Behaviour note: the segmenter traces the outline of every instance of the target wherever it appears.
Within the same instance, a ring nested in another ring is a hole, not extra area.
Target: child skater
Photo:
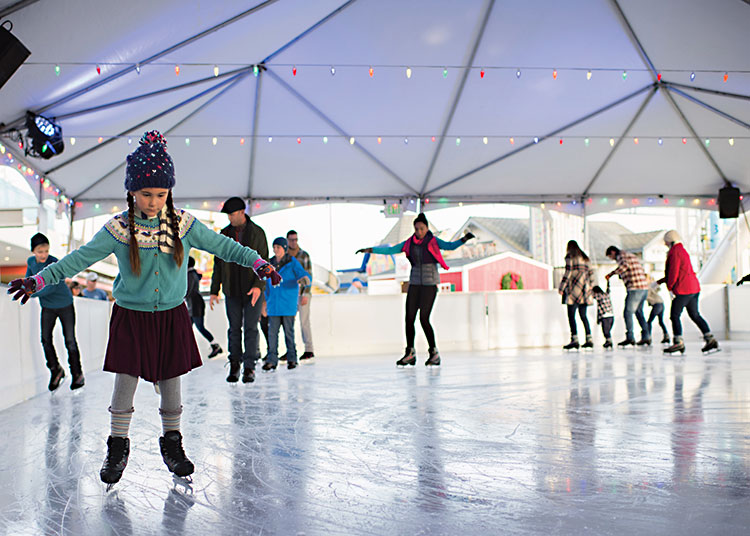
[[[167,151],[166,140],[156,131],[149,131],[141,138],[139,147],[127,157],[125,185],[128,210],[111,218],[90,242],[33,276],[12,281],[8,292],[25,304],[30,295],[79,272],[112,253],[118,258],[119,272],[113,287],[114,303],[103,370],[115,373],[114,389],[109,410],[111,414],[111,433],[107,441],[108,451],[100,473],[101,480],[110,485],[119,481],[127,464],[130,447],[128,433],[133,409],[133,400],[139,378],[157,384],[161,395],[160,411],[163,434],[159,439],[160,450],[165,463],[172,473],[183,478],[193,473],[195,465],[185,456],[180,429],[181,401],[180,376],[202,364],[184,301],[187,284],[187,263],[183,261],[191,248],[200,248],[228,261],[253,267],[258,275],[276,284],[281,280],[274,269],[254,251],[229,238],[214,233],[187,212],[174,208],[172,192],[175,182],[173,162]]]
[[[613,344],[611,336],[611,331],[614,321],[614,315],[610,295],[610,286],[608,279],[606,292],[601,289],[598,285],[592,288],[594,297],[597,301],[597,323],[601,324],[602,329],[605,340],[603,347],[608,350],[613,348]]]
[[[664,321],[664,302],[659,293],[660,285],[649,275],[649,285],[647,297],[647,302],[652,308],[647,321],[649,333],[649,341],[651,338],[652,330],[652,326],[654,319],[658,319],[659,324],[663,334],[662,344],[666,344],[670,343],[670,337]]]
[[[214,337],[207,329],[204,322],[205,314],[205,301],[199,291],[199,286],[202,275],[195,268],[195,260],[192,256],[188,258],[187,287],[187,292],[185,300],[189,315],[193,324],[203,336],[210,343],[211,351],[207,357],[210,359],[216,356],[222,352],[220,345],[214,341]]]
[[[53,342],[53,330],[58,317],[62,325],[63,334],[68,355],[68,361],[72,377],[71,390],[79,389],[84,386],[84,377],[81,364],[80,354],[75,335],[75,312],[71,290],[63,280],[57,284],[51,285],[35,293],[33,297],[38,297],[41,305],[41,341],[45,357],[50,374],[49,391],[53,391],[57,389],[65,375],[64,371],[59,362]],[[49,254],[49,241],[43,233],[37,233],[31,239],[31,250],[33,254],[27,261],[26,278],[35,275],[49,265],[59,260],[55,257]]]
[[[304,270],[300,262],[294,257],[288,254],[288,243],[286,238],[278,237],[273,242],[274,257],[271,258],[271,263],[283,280],[281,284],[275,287],[266,284],[265,293],[264,314],[268,319],[268,354],[262,369],[266,371],[275,370],[278,364],[278,341],[279,327],[283,326],[286,348],[287,368],[291,370],[297,367],[298,362],[294,337],[294,323],[297,312],[301,283],[304,289],[310,286],[311,275]]]
[[[441,362],[439,353],[436,347],[435,335],[429,319],[436,296],[440,279],[437,266],[439,263],[447,271],[448,267],[443,258],[440,250],[454,250],[475,236],[468,231],[459,241],[446,242],[433,236],[428,227],[428,222],[424,213],[420,213],[413,222],[415,233],[405,241],[390,247],[382,246],[359,249],[357,253],[393,254],[403,252],[412,265],[406,302],[405,326],[407,345],[404,356],[397,361],[397,366],[416,365],[416,358],[414,346],[415,334],[414,324],[418,310],[420,314],[420,322],[428,342],[428,358],[425,362],[425,366],[439,366]]]

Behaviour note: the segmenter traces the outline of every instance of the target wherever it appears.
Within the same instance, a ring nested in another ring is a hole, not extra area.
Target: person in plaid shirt
[[[603,347],[610,350],[613,346],[611,335],[611,331],[614,321],[614,315],[610,295],[610,290],[609,281],[607,281],[607,287],[606,292],[597,285],[593,287],[593,295],[597,302],[597,323],[601,324],[602,329],[605,340]]]
[[[567,253],[565,258],[566,266],[564,274],[559,286],[559,292],[563,297],[563,303],[567,305],[568,318],[571,332],[571,341],[562,348],[566,350],[579,349],[575,316],[577,311],[585,329],[586,342],[581,346],[585,349],[593,347],[591,331],[586,312],[588,305],[593,304],[592,290],[593,282],[593,271],[591,267],[589,258],[580,248],[576,241],[570,240],[567,246]]]
[[[606,276],[607,282],[613,275],[619,275],[625,285],[627,292],[624,311],[624,318],[626,326],[626,339],[617,344],[621,347],[633,345],[650,345],[651,341],[647,322],[643,312],[644,303],[647,297],[649,284],[646,274],[638,258],[633,254],[620,250],[614,246],[610,246],[606,252],[606,256],[618,263],[618,267]],[[633,313],[641,328],[641,340],[636,344],[633,332]]]

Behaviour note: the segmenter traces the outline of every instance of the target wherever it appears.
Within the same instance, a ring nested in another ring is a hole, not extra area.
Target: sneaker
[[[237,361],[229,361],[230,366],[230,370],[229,374],[226,379],[226,381],[231,383],[235,383],[239,381],[240,371],[240,363]]]
[[[262,367],[262,370],[265,371],[269,371],[276,370],[277,366],[272,364],[268,362],[265,362]]]
[[[300,360],[305,360],[310,359],[315,357],[313,352],[309,351],[310,352],[306,351],[300,356]]]
[[[407,347],[405,351],[405,355],[401,359],[397,360],[397,366],[405,366],[409,365],[414,366],[416,363],[416,357],[414,348]]]
[[[291,370],[297,368],[298,364],[297,362],[293,362],[289,361],[287,365],[288,370]]]
[[[207,355],[208,359],[210,359],[218,355],[223,351],[219,344],[217,343],[212,343],[211,346],[211,352]]]
[[[635,346],[637,342],[633,339],[626,339],[618,343],[618,347],[625,348],[623,347],[631,346]]]
[[[179,431],[172,430],[165,433],[159,440],[160,449],[163,459],[169,470],[177,476],[184,477],[191,475],[194,471],[194,465],[186,456],[182,444],[182,437]]]
[[[49,391],[53,391],[57,389],[61,383],[65,375],[64,370],[59,366],[56,370],[52,370],[50,374],[51,374],[50,380],[48,386]]]
[[[70,390],[75,390],[81,388],[85,385],[85,379],[82,373],[76,376],[74,374],[73,380],[70,386]]]
[[[244,383],[253,383],[255,380],[255,373],[254,369],[249,368],[245,367],[243,372],[242,381]]]

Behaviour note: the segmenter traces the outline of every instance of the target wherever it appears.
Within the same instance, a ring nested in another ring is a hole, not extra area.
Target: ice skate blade
[[[716,349],[711,349],[706,351],[702,351],[703,355],[705,356],[721,352],[721,348],[714,348]]]
[[[179,488],[184,490],[184,492],[193,495],[193,490],[192,486],[193,482],[192,475],[188,475],[183,477],[173,474],[172,478],[174,486],[174,490]]]
[[[108,483],[106,486],[106,492],[108,493],[113,489],[116,484],[117,483]]]

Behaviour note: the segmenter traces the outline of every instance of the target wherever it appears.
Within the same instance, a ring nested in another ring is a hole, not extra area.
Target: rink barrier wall
[[[559,294],[552,290],[439,293],[431,318],[441,353],[449,360],[451,351],[474,351],[555,346],[564,344],[570,339],[566,311]],[[405,295],[339,295],[312,295],[311,316],[315,355],[319,357],[391,354],[394,359],[400,357],[405,345],[403,321],[405,308]],[[41,347],[39,327],[40,309],[38,300],[32,300],[22,307],[8,299],[0,300],[0,335],[2,342],[0,389],[0,410],[47,391],[49,377]],[[750,287],[706,285],[701,294],[701,312],[719,339],[750,339]],[[76,332],[85,372],[101,369],[106,348],[111,302],[75,298]],[[227,354],[227,322],[223,300],[213,311],[206,306],[206,326]],[[621,317],[625,294],[625,288],[616,287],[611,291],[616,317],[613,335],[615,342],[624,339],[624,323]],[[61,327],[58,321],[55,331],[55,343],[59,358],[68,376],[61,389],[68,391],[70,378]],[[700,333],[684,313],[682,318],[685,337],[688,343],[700,341]],[[603,344],[600,326],[596,324],[596,308],[592,305],[587,311],[596,346]],[[416,326],[418,359],[426,358],[427,345],[417,317]],[[304,351],[298,320],[294,329],[298,355]],[[207,341],[196,331],[196,340],[203,356],[210,350]],[[668,298],[664,319],[671,334]],[[661,340],[661,332],[655,323],[653,335],[655,340]],[[261,356],[266,354],[265,341],[261,335]],[[579,337],[583,340],[583,328],[578,322]],[[280,337],[280,353],[284,353],[283,337]],[[640,329],[636,322],[636,337],[640,337]],[[650,309],[647,305],[644,310],[647,317]]]

